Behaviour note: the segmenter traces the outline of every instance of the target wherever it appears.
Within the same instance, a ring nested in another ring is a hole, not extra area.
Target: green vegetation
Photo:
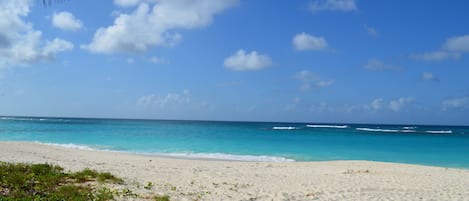
[[[108,172],[97,172],[96,170],[86,169],[76,172],[64,172],[63,167],[47,164],[33,164],[17,163],[19,164],[0,162],[0,201],[33,200],[65,200],[76,201],[89,200],[100,201],[115,200],[115,196],[122,197],[144,198],[144,196],[139,195],[131,190],[126,188],[120,190],[116,189],[112,190],[100,184],[123,184],[124,180],[115,176]],[[151,198],[156,201],[169,201],[169,196],[162,196],[146,197],[146,199]],[[152,182],[148,182],[144,189],[151,190],[154,184]]]
[[[144,186],[145,189],[150,190],[152,189],[153,185],[153,183],[149,181],[146,186]]]
[[[123,180],[119,178],[115,177],[115,176],[108,172],[98,172],[95,170],[91,170],[87,168],[81,171],[70,174],[70,178],[74,179],[79,182],[83,182],[94,181],[96,180],[101,183],[112,182],[110,183],[122,184]]]
[[[155,201],[169,201],[169,196],[165,196],[167,195],[163,196],[154,196],[153,199]]]
[[[114,176],[109,173],[98,173],[97,171],[86,169],[82,171],[73,173],[66,173],[62,167],[46,164],[26,164],[22,163],[16,164],[0,162],[0,200],[93,200],[102,201],[114,199],[114,194],[109,188],[101,188],[97,189],[85,183],[97,181],[102,182],[122,183],[123,180]]]
[[[102,183],[109,182],[115,183],[118,184],[122,184],[124,183],[123,179],[115,177],[115,176],[108,172],[101,172],[103,173],[98,173],[97,177],[97,181]]]

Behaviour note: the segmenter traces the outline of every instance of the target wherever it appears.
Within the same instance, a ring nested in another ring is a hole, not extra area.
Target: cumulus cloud
[[[356,4],[356,0],[315,0],[310,3],[309,8],[313,14],[322,11],[341,11],[346,12],[355,11],[359,10]]]
[[[185,90],[181,93],[169,93],[163,96],[154,94],[143,96],[137,99],[136,104],[138,107],[145,108],[168,109],[167,108],[180,106],[191,102],[191,95],[189,91]]]
[[[295,75],[295,79],[296,79],[302,82],[302,84],[300,88],[302,90],[308,90],[314,87],[322,88],[325,87],[332,85],[335,81],[333,80],[325,80],[323,79],[318,75],[312,72],[307,70],[304,70],[299,72]]]
[[[52,25],[60,29],[68,31],[76,31],[80,30],[83,26],[83,23],[79,20],[74,17],[72,13],[64,11],[59,13],[54,13],[52,17]]]
[[[469,52],[469,35],[466,35],[462,36],[452,37],[448,39],[447,40],[443,46],[443,49],[450,51],[457,52]]]
[[[378,98],[374,100],[373,100],[371,104],[371,108],[375,110],[378,110],[382,108],[384,103],[384,99],[382,98]]]
[[[400,69],[399,67],[388,64],[386,64],[381,61],[377,59],[369,59],[367,63],[364,65],[363,66],[365,69],[370,70],[378,71],[383,70],[396,70]]]
[[[295,35],[292,42],[296,50],[300,51],[313,50],[323,50],[328,48],[328,44],[326,40],[322,37],[317,37],[303,32],[299,34]]]
[[[141,0],[114,0],[114,4],[115,4],[122,7],[129,7],[137,5],[140,1]]]
[[[450,110],[454,109],[459,110],[465,110],[469,109],[469,96],[464,96],[466,97],[460,97],[445,99],[447,100],[442,101],[441,105],[443,110]]]
[[[0,69],[17,66],[22,66],[44,61],[49,61],[54,60],[57,53],[73,49],[73,44],[67,41],[57,38],[50,41],[43,40],[41,31],[34,30],[31,23],[24,21],[24,17],[28,16],[33,1],[2,0],[4,1],[0,1]]]
[[[392,111],[397,112],[401,110],[404,107],[410,104],[415,101],[415,98],[411,97],[401,97],[401,98],[394,100],[390,101],[389,106],[389,107]]]
[[[99,28],[95,33],[91,43],[86,45],[82,45],[82,47],[92,52],[99,53],[134,52],[143,52],[153,47],[160,46],[172,46],[181,41],[182,35],[175,31],[182,29],[192,29],[204,27],[211,24],[215,15],[220,13],[225,10],[238,4],[239,0],[226,0],[222,1],[216,0],[164,0],[154,1],[147,0],[138,2],[138,6],[130,13],[120,13],[116,18],[113,25]],[[125,1],[114,1],[121,5],[134,5],[132,1],[127,0]]]
[[[395,112],[399,112],[402,109],[415,102],[415,98],[411,97],[403,97],[396,99],[387,101],[383,98],[377,98],[373,100],[370,104],[360,105],[356,107],[359,108],[366,110],[378,110],[387,109]]]
[[[241,49],[234,54],[230,56],[224,60],[224,66],[229,69],[239,71],[260,70],[268,67],[272,65],[272,61],[270,57],[267,55],[263,54],[259,54],[255,51],[249,52],[251,53],[246,53],[245,50]]]
[[[422,79],[428,81],[434,81],[438,82],[439,80],[435,75],[434,77],[433,73],[427,72],[423,72],[422,75]]]
[[[460,36],[452,37],[448,38],[444,44],[442,45],[440,50],[436,51],[410,55],[410,58],[417,60],[428,61],[440,61],[450,59],[456,60],[460,58],[463,53],[469,52],[469,35],[463,35],[465,36]]]

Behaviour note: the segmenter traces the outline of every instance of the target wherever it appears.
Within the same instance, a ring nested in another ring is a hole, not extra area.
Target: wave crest
[[[388,129],[381,129],[365,128],[356,128],[356,130],[364,131],[375,132],[391,132],[395,133],[400,132],[400,130]]]
[[[440,131],[425,131],[426,133],[437,134],[450,134],[453,132],[450,130],[442,130]]]
[[[342,129],[347,128],[349,127],[346,125],[306,125],[307,127],[314,128],[338,128]]]
[[[272,127],[273,130],[293,130],[298,128],[296,127],[288,126],[284,127],[276,126],[277,127]]]
[[[420,131],[408,129],[401,130],[389,129],[383,129],[365,128],[356,128],[356,130],[374,132],[381,132],[400,133],[420,133],[439,134],[451,134],[454,132],[451,130],[436,130]],[[414,126],[413,128],[415,128]]]
[[[34,142],[36,143],[50,146],[54,146],[61,147],[69,149],[92,150],[108,151],[115,152],[123,152],[137,154],[142,154],[152,156],[169,157],[187,159],[212,160],[238,161],[257,162],[294,162],[295,160],[283,157],[270,156],[262,155],[241,155],[218,153],[143,153],[122,151],[106,149],[97,149],[84,145],[80,145],[69,143],[68,144],[50,143]]]
[[[64,144],[54,143],[49,143],[35,142],[35,143],[47,145],[52,146],[64,147],[65,148],[73,149],[90,150],[97,150],[95,149],[85,145],[79,145],[71,143]]]

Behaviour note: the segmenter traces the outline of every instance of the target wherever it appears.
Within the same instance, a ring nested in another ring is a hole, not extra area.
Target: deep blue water
[[[177,121],[155,120],[124,120],[100,119],[55,118],[0,117],[0,141],[28,141],[52,144],[77,148],[96,149],[160,155],[170,155],[184,157],[209,158],[240,160],[267,161],[285,161],[289,160],[302,161],[345,160],[366,160],[407,163],[451,167],[469,168],[469,127],[453,126],[389,125],[343,124],[283,123],[248,122]]]

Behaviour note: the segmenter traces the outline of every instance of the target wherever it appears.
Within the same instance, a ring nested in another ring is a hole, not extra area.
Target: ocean
[[[248,122],[188,121],[158,120],[130,120],[108,119],[22,117],[0,117],[0,141],[27,141],[79,149],[91,149],[163,156],[203,159],[282,162],[295,161],[363,160],[405,163],[446,167],[469,168],[469,126],[389,125],[363,124],[326,124],[304,123]]]

